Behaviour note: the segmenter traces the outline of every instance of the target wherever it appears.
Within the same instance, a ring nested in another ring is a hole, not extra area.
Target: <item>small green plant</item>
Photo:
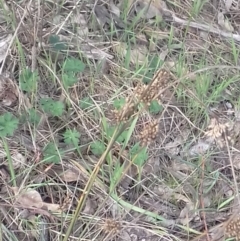
[[[66,59],[62,67],[62,78],[63,84],[66,89],[72,86],[79,81],[78,80],[77,74],[83,72],[85,68],[85,64],[80,60],[72,57]]]
[[[4,148],[6,152],[11,178],[12,181],[14,186],[16,186],[15,173],[14,169],[10,152],[8,144],[6,139],[4,138],[8,136],[12,136],[14,132],[17,128],[18,126],[19,120],[10,113],[8,112],[0,116],[0,136],[2,139]]]
[[[0,116],[0,137],[5,137],[9,135],[12,136],[14,132],[17,128],[18,126],[19,120],[10,113],[8,112]]]
[[[204,5],[207,1],[208,0],[194,0],[192,4],[192,14],[195,18],[198,14],[199,16],[199,14],[202,9]]]
[[[163,110],[163,108],[159,103],[157,100],[153,100],[152,102],[151,100],[151,103],[149,107],[149,112],[152,114],[157,114]]]
[[[57,164],[60,163],[61,159],[60,154],[61,156],[61,150],[58,150],[55,144],[56,143],[50,142],[45,146],[45,147],[43,151],[43,155],[44,157],[45,163],[53,163]]]
[[[72,57],[68,57],[70,58],[67,58],[63,65],[63,69],[62,69],[64,73],[79,73],[83,72],[85,68],[85,64],[80,60]]]
[[[63,135],[65,144],[71,145],[74,144],[72,145],[77,146],[79,141],[80,135],[80,133],[74,129],[75,130],[68,129],[68,131],[67,129]]]
[[[122,144],[124,143],[128,135],[128,131],[126,130],[124,130],[118,137],[116,141]],[[108,127],[107,132],[107,136],[110,140],[111,139],[115,131],[116,127],[117,126],[110,126],[112,127]]]
[[[31,93],[35,91],[37,87],[38,76],[38,72],[36,71],[32,72],[30,69],[26,69],[22,71],[19,78],[20,86],[21,89],[26,92]]]
[[[152,55],[154,56],[149,56],[149,58],[147,66],[144,65],[140,72],[138,73],[142,76],[144,76],[142,81],[143,81],[144,84],[148,84],[152,79],[156,71],[162,66],[163,62],[159,57],[158,55]]]
[[[104,152],[106,148],[103,142],[99,141],[94,141],[96,142],[91,143],[90,148],[92,153],[97,156],[101,156]]]
[[[62,76],[63,85],[66,90],[67,88],[73,86],[76,82],[77,84],[78,80],[76,76],[75,76],[71,73],[64,73]]]
[[[41,119],[41,117],[37,110],[32,108],[33,109],[29,109],[28,112],[28,118],[27,118],[30,123],[34,125],[38,125]]]
[[[55,35],[50,35],[49,40],[49,42],[52,47],[55,51],[60,51],[67,50],[67,45],[62,41],[61,41],[59,36]]]
[[[55,101],[50,98],[44,98],[40,100],[40,104],[42,109],[47,113],[55,117],[59,117],[62,116],[64,109],[64,104],[60,101]]]
[[[126,99],[124,98],[118,98],[120,99],[115,99],[113,103],[113,105],[116,110],[120,110],[125,104],[126,103]]]
[[[147,147],[141,147],[139,143],[136,143],[130,150],[130,156],[133,161],[133,163],[137,165],[138,167],[142,167],[144,163],[145,163],[148,158]]]

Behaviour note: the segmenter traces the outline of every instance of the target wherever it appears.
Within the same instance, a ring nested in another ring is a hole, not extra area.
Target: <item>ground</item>
[[[240,32],[240,3],[236,0],[217,1],[189,0],[161,0],[87,1],[83,0],[55,1],[46,0],[38,1],[0,1],[0,138],[0,215],[2,240],[37,240],[41,241],[60,240],[158,241],[163,240],[215,240],[240,239],[239,215],[240,149],[240,77]]]

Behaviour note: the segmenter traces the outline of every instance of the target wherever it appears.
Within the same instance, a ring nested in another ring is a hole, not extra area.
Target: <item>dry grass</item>
[[[119,2],[98,2],[81,0],[68,2],[34,1],[0,1],[0,44],[4,41],[0,53],[1,68],[0,85],[0,198],[1,236],[3,240],[150,240],[223,240],[228,237],[238,240],[239,204],[238,190],[239,182],[239,50],[238,33],[239,17],[235,3],[228,9],[223,3],[215,4],[216,1],[157,1],[141,1],[136,5],[130,0],[129,5]],[[228,32],[232,26],[235,35]],[[224,19],[220,19],[222,10]]]

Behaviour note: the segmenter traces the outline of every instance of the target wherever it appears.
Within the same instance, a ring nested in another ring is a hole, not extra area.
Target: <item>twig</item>
[[[167,16],[165,18],[166,21],[172,22],[185,26],[187,26],[205,31],[210,33],[217,34],[222,37],[233,39],[238,42],[240,42],[240,36],[239,34],[235,34],[228,32],[226,32],[218,28],[213,27],[209,25],[203,24],[198,23],[190,21],[191,20],[185,20],[180,18],[176,16],[175,15],[175,14],[171,12],[171,17]]]

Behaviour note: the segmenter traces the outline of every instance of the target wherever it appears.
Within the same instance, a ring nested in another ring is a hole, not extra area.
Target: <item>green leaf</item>
[[[73,86],[76,82],[77,84],[78,80],[74,75],[73,73],[69,72],[70,73],[63,74],[62,79],[64,87],[67,88]]]
[[[59,155],[59,153],[56,146],[53,142],[51,142],[47,144],[43,151],[43,155],[46,163],[56,163],[56,164],[60,163],[61,159]]]
[[[64,73],[68,72],[79,73],[83,72],[85,68],[85,64],[80,60],[76,58],[70,57],[66,59],[63,65],[63,71]]]
[[[122,143],[126,140],[128,133],[128,131],[126,130],[122,132],[118,137],[116,141],[120,143]],[[110,139],[111,139],[116,129],[116,127],[114,126],[110,127],[107,129],[107,135],[109,138]]]
[[[72,144],[76,146],[77,146],[79,141],[80,135],[80,133],[79,132],[75,130],[71,130],[69,129],[68,131],[67,129],[63,135],[65,144],[66,143],[67,144]]]
[[[152,79],[156,71],[162,66],[163,62],[159,57],[158,55],[154,55],[149,57],[149,65],[144,68],[141,72],[141,73],[144,77],[142,81],[144,82],[142,83],[148,84]]]
[[[14,132],[17,128],[18,126],[19,120],[10,113],[8,112],[0,116],[0,137],[6,137],[8,135],[12,136]]]
[[[114,170],[110,178],[110,183],[109,192],[110,190],[109,194],[110,193],[115,189],[117,184],[118,184],[122,177],[124,171],[124,167],[126,166],[120,164],[118,161],[115,166]]]
[[[41,119],[41,117],[39,113],[34,109],[29,109],[28,112],[28,118],[29,122],[35,125],[38,125]]]
[[[115,109],[119,110],[123,107],[126,102],[125,98],[122,98],[114,100],[113,105]]]
[[[67,45],[63,43],[65,42],[61,41],[59,36],[55,35],[50,35],[49,40],[49,42],[52,47],[55,51],[58,51],[67,50]]]
[[[162,104],[161,106],[157,100],[153,100],[150,105],[149,110],[150,113],[153,114],[157,114],[163,110]]]
[[[21,90],[25,91],[29,93],[33,92],[35,91],[37,87],[38,73],[37,71],[32,72],[28,69],[26,69],[22,71],[19,78],[20,84],[20,86]]]
[[[42,109],[47,113],[55,117],[57,117],[62,116],[64,109],[65,106],[64,105],[61,101],[55,101],[50,98],[44,98],[40,100],[40,104]]]
[[[104,152],[106,148],[103,142],[99,141],[94,141],[96,142],[91,143],[90,148],[92,153],[97,156],[101,156]]]
[[[131,159],[135,160],[133,162],[133,163],[140,167],[145,163],[148,158],[147,148],[145,147],[141,147],[138,142],[137,144],[134,145],[130,150],[130,155]]]
[[[79,101],[79,107],[83,110],[88,108],[92,106],[93,104],[93,102],[91,98],[90,97],[87,97],[83,98],[83,99]]]

